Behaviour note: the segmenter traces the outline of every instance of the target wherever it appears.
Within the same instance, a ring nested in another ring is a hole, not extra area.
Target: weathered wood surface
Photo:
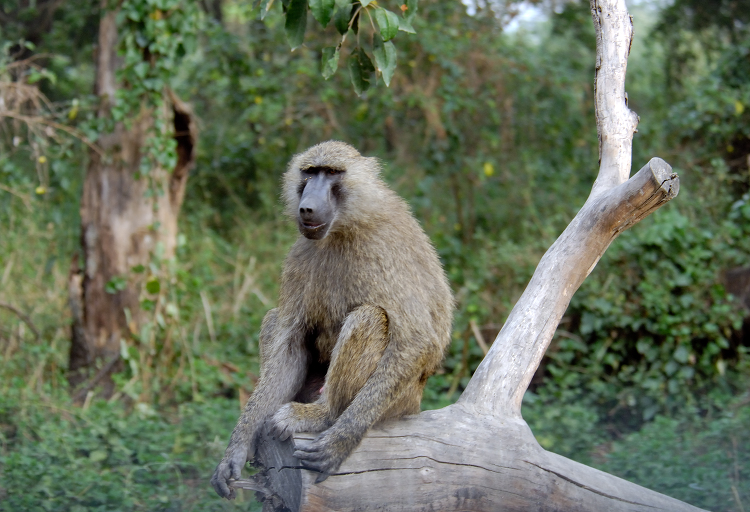
[[[291,511],[416,511],[420,510],[493,512],[504,511],[618,512],[623,511],[699,511],[695,507],[546,451],[539,446],[525,422],[481,415],[458,404],[436,411],[427,411],[418,416],[386,423],[372,429],[357,450],[349,457],[338,471],[323,482],[314,484],[317,473],[301,469],[297,460],[292,457],[292,441],[278,443],[269,439],[262,443],[257,457],[265,467],[264,474],[254,478],[270,492],[257,494],[267,502],[263,510],[283,510],[282,503]],[[295,437],[295,442],[303,444],[314,436],[302,434]],[[248,486],[239,480],[234,486]]]

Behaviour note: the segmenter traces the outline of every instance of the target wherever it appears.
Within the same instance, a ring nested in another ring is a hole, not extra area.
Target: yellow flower
[[[485,175],[488,177],[490,177],[494,175],[494,168],[493,164],[489,162],[485,162],[483,166],[483,170]]]
[[[43,164],[47,162],[46,156],[43,155],[38,157],[38,162],[41,164]]]
[[[737,116],[741,115],[744,111],[745,107],[743,103],[738,100],[735,100],[734,104],[735,108],[735,113]]]

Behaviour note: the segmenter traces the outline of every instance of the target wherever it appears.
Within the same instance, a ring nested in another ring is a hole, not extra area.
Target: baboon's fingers
[[[292,455],[302,461],[302,464],[305,464],[305,462],[312,462],[320,459],[324,455],[319,452],[315,452],[299,450],[295,450]]]
[[[293,454],[293,456],[301,460],[303,463],[310,462],[310,463],[323,460],[326,456],[326,453],[322,450],[316,448],[310,447],[305,448],[300,448],[296,450]]]
[[[211,484],[217,494],[221,497],[231,500],[235,498],[235,491],[227,485],[230,475],[230,471],[229,466],[226,461],[222,461],[216,469],[211,479]]]
[[[231,478],[237,480],[241,478],[241,471],[244,464],[238,464],[235,460],[231,461],[230,460]]]
[[[323,473],[324,471],[323,466],[325,466],[325,463],[311,461],[305,460],[301,460],[302,465],[304,469],[310,470]]]
[[[314,460],[300,459],[302,466],[306,469],[320,473],[316,478],[316,483],[322,482],[341,465],[333,459],[322,454],[318,455],[322,460]]]

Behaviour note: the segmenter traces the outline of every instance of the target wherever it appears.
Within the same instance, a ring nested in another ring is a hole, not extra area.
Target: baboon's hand
[[[217,467],[211,479],[211,484],[219,496],[230,500],[234,499],[236,495],[234,489],[229,487],[228,483],[230,479],[240,479],[241,475],[241,471],[247,460],[248,449],[244,444],[238,443],[228,447],[224,457]]]
[[[323,481],[333,472],[337,470],[350,453],[356,446],[359,443],[349,435],[335,430],[332,428],[320,434],[308,445],[297,447],[293,455],[299,459],[304,467],[310,469],[318,471],[322,474],[316,479],[316,483]]]

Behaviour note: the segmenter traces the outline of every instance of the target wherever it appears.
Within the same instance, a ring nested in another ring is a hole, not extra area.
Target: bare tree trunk
[[[255,455],[262,472],[252,479],[232,482],[235,487],[257,490],[266,510],[316,511],[320,510],[561,511],[693,511],[697,508],[548,452],[539,445],[521,416],[521,400],[573,295],[612,241],[621,233],[678,195],[679,180],[666,162],[655,157],[631,178],[631,148],[638,117],[628,109],[624,88],[626,64],[632,38],[632,22],[623,0],[591,0],[591,9],[597,33],[596,108],[600,148],[600,171],[587,202],[540,262],[530,282],[457,404],[373,428],[336,474],[316,485],[316,475],[302,468],[292,454],[291,442],[280,443],[266,436]],[[295,444],[308,443],[313,435],[295,435]]]
[[[74,319],[69,367],[69,381],[78,400],[95,384],[102,384],[105,397],[113,394],[111,373],[118,369],[121,339],[127,339],[131,330],[137,330],[140,322],[140,283],[132,279],[131,269],[139,265],[147,266],[157,248],[165,259],[173,256],[176,244],[178,215],[182,204],[189,169],[193,162],[195,129],[190,109],[171,92],[165,91],[164,111],[154,112],[143,109],[128,129],[119,123],[112,134],[103,135],[97,142],[103,153],[91,151],[84,184],[80,210],[83,270],[76,257],[72,263],[69,284],[69,297]],[[114,11],[107,11],[105,1],[102,5],[103,16],[100,25],[97,58],[96,92],[100,99],[99,117],[108,117],[117,87],[115,73],[117,66],[117,30]],[[175,169],[152,168],[147,176],[139,176],[139,167],[145,142],[157,116],[170,120],[178,146],[178,160]],[[114,279],[124,280],[125,289],[107,291],[106,286]],[[93,375],[97,365],[100,371]]]

